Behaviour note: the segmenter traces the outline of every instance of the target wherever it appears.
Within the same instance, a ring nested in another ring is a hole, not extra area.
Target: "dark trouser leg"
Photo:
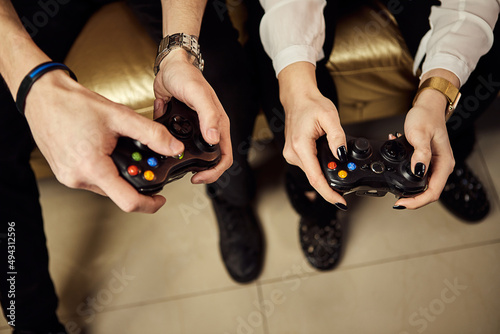
[[[16,110],[6,89],[2,89],[0,102],[3,110],[0,123],[5,125],[0,131],[0,137],[3,144],[3,152],[0,158],[0,164],[2,168],[0,175],[0,216],[2,220],[1,251],[2,256],[0,277],[1,301],[3,310],[9,322],[12,312],[8,309],[14,302],[15,308],[15,327],[21,329],[37,329],[46,331],[60,327],[55,314],[57,306],[57,299],[48,270],[48,258],[41,211],[38,200],[38,191],[35,179],[29,164],[29,156],[33,146],[30,133],[26,122]],[[10,263],[7,261],[9,253],[15,260]],[[16,224],[10,230],[8,224]],[[12,284],[6,280],[13,277]]]
[[[213,0],[208,2],[202,23],[199,42],[205,62],[204,76],[215,91],[230,120],[230,131],[233,154],[233,165],[214,183],[207,186],[207,191],[212,200],[219,227],[220,238],[219,243],[222,259],[229,274],[236,282],[245,283],[255,280],[261,271],[263,259],[263,237],[250,204],[255,194],[255,185],[251,169],[247,161],[251,140],[251,136],[258,109],[252,83],[250,79],[251,71],[242,48],[237,39],[238,35],[229,18],[225,1]],[[143,0],[138,7],[135,0],[129,0],[133,9],[143,11],[139,16],[148,25],[158,21],[144,19],[156,14],[146,9]],[[161,38],[161,25],[149,28],[156,41]]]
[[[39,195],[35,178],[29,164],[29,159],[33,144],[30,131],[24,118],[17,112],[12,96],[0,78],[0,140],[2,144],[2,153],[0,157],[0,191],[1,247],[0,297],[4,314],[8,317],[11,313],[10,305],[15,302],[15,329],[46,332],[64,330],[57,320],[56,311],[58,302],[48,270],[48,257],[41,210],[38,199]],[[15,1],[14,4],[23,22],[37,44],[51,57],[57,61],[63,61],[64,57],[91,11],[88,5],[81,1],[75,1],[62,5],[57,2],[44,2],[50,7],[42,7],[33,1]],[[14,231],[9,229],[8,223],[15,224],[15,249],[8,244],[14,240],[7,237]],[[8,264],[8,255],[13,255],[16,261]],[[11,284],[6,280],[15,276],[15,285]],[[15,287],[15,296],[9,292]],[[8,274],[13,271],[17,274]]]
[[[222,13],[221,1],[209,1],[206,10],[202,25],[200,40],[207,64],[210,64],[205,72],[205,76],[216,92],[231,122],[231,137],[233,148],[233,165],[221,177],[218,181],[208,187],[209,194],[219,196],[234,205],[248,205],[255,195],[255,182],[248,161],[248,153],[251,143],[253,129],[258,110],[257,100],[251,79],[251,70],[246,55],[237,39],[238,33],[233,27],[227,13]]]

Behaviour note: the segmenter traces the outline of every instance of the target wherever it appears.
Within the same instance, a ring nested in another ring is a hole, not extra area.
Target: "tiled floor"
[[[154,215],[126,214],[119,211],[109,200],[87,192],[68,189],[51,179],[41,181],[40,186],[51,258],[51,270],[61,300],[59,314],[70,333],[111,334],[175,333],[192,334],[271,334],[388,333],[401,334],[426,333],[459,334],[500,333],[500,172],[500,127],[500,101],[480,120],[477,147],[469,162],[485,185],[490,196],[492,209],[486,220],[476,225],[469,225],[455,219],[438,202],[416,211],[396,211],[391,208],[395,200],[391,195],[380,199],[347,197],[350,209],[342,218],[348,228],[345,252],[340,266],[332,272],[318,272],[309,267],[300,251],[297,236],[298,217],[289,204],[280,179],[275,177],[282,169],[276,154],[270,148],[268,157],[254,161],[260,189],[256,206],[268,241],[265,267],[259,281],[247,285],[237,285],[227,276],[218,254],[218,234],[214,214],[201,186],[191,185],[188,177],[169,185],[163,192],[168,198],[167,205]],[[378,128],[368,136],[379,136],[402,127],[400,118],[348,130],[352,132]],[[10,333],[3,319],[0,334]]]

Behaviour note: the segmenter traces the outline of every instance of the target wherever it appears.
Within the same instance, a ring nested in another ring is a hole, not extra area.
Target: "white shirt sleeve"
[[[500,0],[441,0],[441,6],[432,8],[429,19],[431,28],[423,38],[415,57],[414,68],[415,73],[425,57],[422,67],[423,73],[436,68],[442,68],[453,72],[460,80],[461,86],[465,83],[476,66],[480,57],[487,53],[493,44],[493,32],[500,10]]]
[[[301,61],[306,61],[315,64],[324,57],[323,47],[325,36],[325,24],[323,10],[326,4],[326,0],[260,0],[265,12],[260,25],[260,36],[265,50],[272,60],[276,75],[284,68],[293,63]]]

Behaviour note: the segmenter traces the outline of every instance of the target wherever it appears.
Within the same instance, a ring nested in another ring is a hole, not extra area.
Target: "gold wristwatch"
[[[461,95],[459,91],[452,83],[445,79],[440,77],[432,77],[427,79],[420,85],[413,101],[413,105],[414,105],[419,95],[423,90],[428,89],[433,89],[438,91],[442,93],[446,98],[448,102],[448,107],[445,114],[445,119],[448,120],[451,116],[457,105],[460,99]]]
[[[204,61],[201,54],[197,36],[193,35],[189,35],[182,33],[175,33],[177,34],[168,35],[164,38],[162,40],[159,45],[154,65],[154,72],[155,76],[158,73],[161,61],[174,49],[181,48],[185,50],[193,56],[193,65],[197,67],[201,71],[203,71],[204,65]]]

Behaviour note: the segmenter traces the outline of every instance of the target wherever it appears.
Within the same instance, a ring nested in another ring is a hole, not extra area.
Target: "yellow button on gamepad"
[[[344,170],[342,170],[338,172],[338,176],[343,179],[347,177],[348,173]]]
[[[153,181],[155,177],[154,173],[152,171],[148,170],[144,172],[144,179],[146,179],[148,181]]]

